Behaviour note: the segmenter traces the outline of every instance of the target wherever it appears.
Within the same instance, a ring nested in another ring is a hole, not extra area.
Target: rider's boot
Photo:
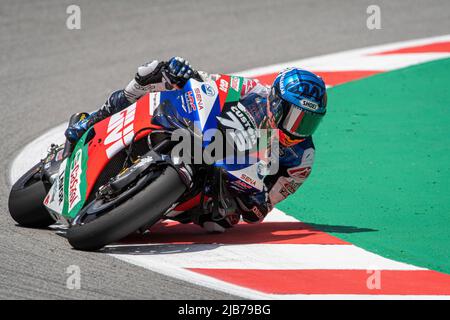
[[[89,114],[85,112],[80,112],[82,113],[78,113],[74,114],[70,117],[68,127],[65,132],[66,140],[64,148],[64,156],[66,156],[70,155],[73,150],[74,147],[79,138],[82,134],[81,132],[81,128],[78,128],[77,124],[85,120],[89,115]]]
[[[112,93],[100,109],[90,114],[84,113],[75,114],[70,118],[69,125],[65,132],[65,135],[67,139],[66,145],[68,145],[73,148],[76,143],[88,129],[96,123],[110,116],[115,113],[119,112],[127,107],[131,104],[129,100],[125,97],[124,90],[119,90]]]

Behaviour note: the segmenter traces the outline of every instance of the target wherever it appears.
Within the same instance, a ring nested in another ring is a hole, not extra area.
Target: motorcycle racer
[[[212,213],[195,216],[194,222],[211,232],[221,232],[237,223],[240,217],[246,222],[251,223],[261,222],[277,203],[285,199],[299,188],[309,176],[314,160],[315,149],[312,138],[313,134],[326,112],[327,98],[326,87],[322,79],[316,75],[308,71],[296,68],[289,68],[279,73],[270,88],[263,85],[256,80],[250,79],[245,79],[242,87],[240,102],[257,123],[271,120],[280,131],[279,169],[277,173],[266,177],[264,183],[266,187],[264,191],[248,196],[240,196],[235,199],[237,206],[236,212],[225,214],[221,219],[213,218]],[[119,90],[112,93],[101,108],[80,121],[68,127],[65,134],[68,141],[74,143],[94,124],[126,108],[148,92],[157,92],[181,88],[191,78],[201,81],[209,80],[215,80],[221,75],[212,75],[192,69],[188,61],[179,57],[173,57],[168,62],[155,60],[139,67],[135,76],[123,90]],[[178,215],[172,219],[184,222],[189,222],[190,211]]]

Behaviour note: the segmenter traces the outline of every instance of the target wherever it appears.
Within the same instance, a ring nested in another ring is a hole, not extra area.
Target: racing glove
[[[189,78],[198,74],[197,72],[193,70],[188,61],[179,57],[173,57],[168,62],[162,61],[160,62],[156,60],[146,63],[139,67],[133,80],[128,84],[124,90],[124,94],[130,103],[133,103],[142,96],[148,92],[158,92],[182,87]]]
[[[174,86],[179,88],[183,87],[187,80],[189,80],[195,73],[188,61],[183,58],[179,57],[172,57],[167,63],[165,72],[163,73],[170,84]]]

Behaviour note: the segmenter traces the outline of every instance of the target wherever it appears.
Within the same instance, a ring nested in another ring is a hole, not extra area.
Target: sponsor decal
[[[251,149],[257,143],[257,139],[256,124],[254,120],[241,103],[239,103],[235,106],[232,106],[225,114],[227,118],[217,116],[217,118],[220,123],[227,128],[233,129],[230,135],[239,151],[243,151]]]
[[[82,157],[83,149],[79,149],[75,155],[73,161],[71,165],[71,169],[69,175],[69,203],[68,201],[69,207],[70,212],[76,204],[81,200],[81,193],[80,188],[81,182],[82,166],[81,168],[82,162]]]
[[[296,181],[290,180],[288,181],[290,182],[286,185],[285,186],[289,193],[291,194],[295,193],[295,192],[299,187],[301,184],[294,182]]]
[[[61,149],[55,156],[55,161],[62,161],[64,152],[64,149]]]
[[[263,219],[265,216],[259,209],[257,206],[253,206],[251,209],[252,212],[257,216],[259,220]]]
[[[159,106],[160,102],[160,92],[153,92],[149,93],[149,115],[152,116],[156,108]],[[182,96],[181,97],[182,99]],[[182,102],[183,104],[183,101]]]
[[[231,184],[235,186],[238,190],[247,190],[252,189],[252,186],[251,186],[244,182],[240,180],[236,180],[231,182]]]
[[[284,197],[285,198],[292,194],[297,190],[300,185],[299,183],[294,182],[294,180],[292,179],[286,178],[288,179],[283,179],[283,181],[279,181],[283,184],[282,185],[280,192]]]
[[[319,109],[319,105],[316,103],[312,101],[306,99],[302,99],[301,101],[300,99],[300,104],[305,108],[309,110],[315,111]]]
[[[67,180],[69,176],[69,170],[67,167],[67,160],[65,160],[61,163],[58,175],[54,181],[45,199],[44,205],[51,211],[55,213],[61,214],[64,204],[66,197],[66,193],[64,187],[66,180],[66,172],[67,174]]]
[[[280,193],[283,199],[287,198],[290,194],[285,188],[281,188],[283,189],[280,189]]]
[[[245,81],[242,87],[243,96],[247,94],[256,86],[257,82],[253,80],[249,79]]]
[[[45,197],[44,201],[44,205],[47,206],[49,204],[50,200],[50,194],[49,194]]]
[[[245,174],[241,174],[240,179],[250,185],[255,187],[256,185],[256,180],[254,180],[254,179],[250,177]]]
[[[126,147],[132,140],[134,136],[133,123],[135,118],[136,108],[136,104],[134,104],[122,111],[111,116],[108,126],[106,139],[104,140],[104,144],[107,148],[106,149],[106,153],[109,160],[120,150]]]
[[[310,174],[312,170],[313,169],[309,166],[305,167],[299,167],[291,168],[287,170],[288,174],[298,182],[301,182],[305,180]]]
[[[197,102],[198,110],[202,110],[204,107],[204,105],[202,95],[199,88],[195,88],[194,90],[195,94],[195,97]]]
[[[58,179],[58,205],[61,207],[63,203],[64,199],[64,183],[65,173],[66,172],[62,171],[59,176]]]
[[[193,111],[196,111],[196,107],[194,99],[193,92],[191,91],[187,91],[185,94],[186,105],[187,107],[187,112],[190,113]]]
[[[280,90],[281,94],[285,94],[286,90],[285,92],[284,78],[285,79],[286,72],[285,72],[281,75],[280,82]]]
[[[235,76],[231,77],[231,88],[237,92],[239,92],[240,78],[238,77],[233,77]]]
[[[246,128],[256,128],[256,122],[244,106],[240,103],[239,103],[235,106],[231,106],[231,111],[235,113],[243,123],[245,127]]]
[[[186,105],[186,101],[183,95],[181,95],[177,98],[181,100],[181,106],[183,110],[187,113],[191,113],[190,112]]]
[[[221,110],[223,109],[224,105],[228,98],[229,92],[229,86],[230,76],[226,76],[224,75],[217,79],[216,84],[217,87],[219,92],[218,92]]]
[[[301,184],[302,183],[296,183],[293,178],[290,178],[282,176],[278,178],[276,182],[271,189],[269,193],[269,197],[272,204],[276,204],[286,198],[297,190]]]
[[[324,93],[322,88],[315,83],[316,82],[308,81],[304,81],[302,84],[303,89],[303,93],[311,97],[314,97],[318,99],[318,98],[323,96]]]
[[[206,95],[211,97],[215,95],[216,94],[214,89],[211,85],[207,84],[202,84],[201,88],[202,90]]]
[[[219,90],[223,91],[223,92],[227,93],[229,88],[229,82],[222,78],[221,78],[219,82]]]

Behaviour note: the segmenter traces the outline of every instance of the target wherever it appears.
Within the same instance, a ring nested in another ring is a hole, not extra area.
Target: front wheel
[[[44,183],[40,178],[41,163],[37,164],[22,176],[13,186],[10,192],[8,203],[9,211],[12,218],[21,226],[33,228],[44,228],[56,222],[56,221],[48,212],[43,203],[48,191]]]
[[[87,223],[70,227],[67,232],[67,238],[69,242],[75,249],[89,251],[97,250],[108,244],[118,241],[137,230],[144,225],[152,225],[161,219],[163,215],[178,199],[185,192],[186,188],[175,169],[169,166],[164,170],[160,176],[144,189],[134,196],[122,204],[94,220]]]

